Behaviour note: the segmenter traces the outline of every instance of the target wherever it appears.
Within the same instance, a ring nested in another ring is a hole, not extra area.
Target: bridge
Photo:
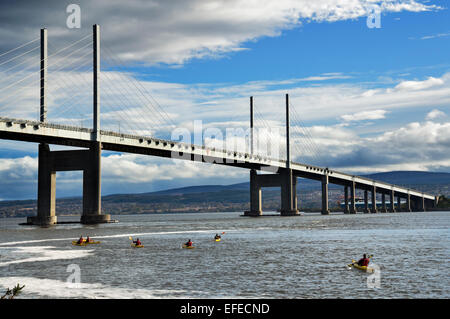
[[[326,168],[291,161],[289,94],[286,94],[286,157],[281,159],[255,153],[253,137],[254,127],[254,114],[253,97],[250,97],[250,140],[251,148],[249,152],[223,149],[140,135],[134,135],[100,129],[100,29],[98,25],[93,25],[93,123],[92,128],[51,123],[47,122],[47,72],[48,68],[47,29],[41,29],[40,46],[40,105],[39,120],[20,119],[4,117],[0,117],[0,139],[38,143],[38,175],[37,216],[28,217],[27,224],[44,225],[56,224],[55,203],[56,171],[83,171],[83,211],[80,222],[86,224],[104,223],[110,221],[110,215],[102,213],[101,204],[101,154],[103,150],[155,156],[244,168],[250,170],[250,209],[243,214],[247,216],[262,216],[262,187],[281,187],[281,216],[290,216],[299,215],[297,200],[297,178],[305,178],[320,181],[322,186],[322,214],[329,214],[328,185],[331,183],[343,186],[345,197],[344,213],[357,214],[355,199],[357,190],[364,190],[364,213],[393,212],[402,210],[401,199],[405,199],[404,212],[423,211],[437,203],[438,197],[408,188],[349,174]],[[83,148],[82,150],[50,150],[50,145],[59,145]],[[376,204],[377,194],[381,194],[382,202],[381,209]],[[389,206],[385,198],[389,198]]]

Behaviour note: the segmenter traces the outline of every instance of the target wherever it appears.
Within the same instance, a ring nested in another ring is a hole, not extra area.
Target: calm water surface
[[[449,298],[449,280],[450,212],[340,215],[325,216],[313,214],[297,217],[268,216],[260,218],[240,217],[241,213],[214,213],[114,216],[120,223],[89,226],[74,224],[44,228],[17,225],[25,219],[0,219],[0,289],[4,290],[18,283],[26,285],[22,297],[31,298]],[[366,284],[369,274],[345,267],[353,259],[360,258],[363,253],[374,254],[373,263],[379,266],[379,288],[371,288]],[[102,244],[82,247],[72,245],[71,241],[81,236],[89,235]],[[128,236],[139,237],[145,246],[141,249],[131,248]],[[182,249],[181,244],[191,238],[197,249]],[[221,242],[213,242],[214,234],[225,232]],[[79,270],[80,282],[78,286],[71,285]],[[59,220],[76,220],[80,217],[60,217]]]

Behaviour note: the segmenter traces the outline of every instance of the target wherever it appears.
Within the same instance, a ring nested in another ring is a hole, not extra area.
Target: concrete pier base
[[[25,224],[31,225],[46,226],[53,225],[57,224],[57,216],[30,216],[32,217],[27,217],[27,223]]]
[[[102,214],[100,215],[82,215],[80,221],[83,224],[94,224],[107,223],[111,222],[111,219],[109,214]]]

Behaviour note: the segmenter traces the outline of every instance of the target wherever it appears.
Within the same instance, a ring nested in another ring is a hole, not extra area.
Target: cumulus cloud
[[[433,87],[440,86],[444,84],[444,79],[434,78],[435,77],[430,77],[426,80],[422,81],[403,81],[396,86],[395,86],[394,90],[403,91],[419,90],[428,89]]]
[[[388,111],[382,110],[374,110],[372,111],[365,111],[359,112],[352,114],[343,115],[342,114],[341,119],[348,122],[353,121],[374,120],[380,119],[384,119],[387,112]]]
[[[270,37],[279,35],[282,31],[300,26],[304,21],[331,22],[366,17],[376,5],[384,13],[404,11],[419,12],[440,9],[435,5],[425,4],[415,0],[322,0],[318,1],[300,0],[257,1],[239,0],[227,1],[181,0],[169,1],[115,0],[77,1],[81,8],[81,30],[67,29],[66,24],[67,15],[66,10],[67,3],[56,0],[37,1],[5,2],[0,3],[0,49],[20,44],[39,36],[39,29],[46,26],[49,30],[49,37],[53,43],[61,43],[89,33],[93,24],[100,24],[102,28],[102,44],[118,54],[123,59],[150,64],[158,63],[181,64],[190,59],[216,56],[245,49],[245,43],[266,36]]]
[[[429,112],[426,116],[426,120],[431,120],[445,118],[446,116],[447,115],[443,112],[437,109],[433,109],[433,110]]]

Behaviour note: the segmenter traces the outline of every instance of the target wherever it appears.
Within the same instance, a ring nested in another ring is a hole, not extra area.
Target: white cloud
[[[426,120],[431,120],[445,118],[446,116],[447,115],[443,112],[437,109],[433,109],[433,110],[429,112],[426,116]]]
[[[278,36],[282,31],[297,27],[306,21],[323,22],[330,22],[361,18],[367,16],[375,4],[384,13],[405,11],[420,12],[439,9],[437,5],[428,5],[415,0],[315,0],[280,0],[276,1],[222,0],[211,1],[199,0],[148,1],[130,0],[125,2],[121,0],[99,0],[94,2],[90,1],[79,1],[82,18],[82,27],[79,31],[66,28],[65,23],[67,16],[65,9],[67,4],[59,2],[53,3],[49,1],[29,2],[25,5],[18,5],[13,2],[3,2],[0,6],[0,40],[0,46],[23,43],[37,36],[39,28],[46,25],[53,43],[86,34],[94,23],[102,26],[102,45],[109,48],[123,59],[142,62],[150,64],[158,63],[181,64],[193,58],[216,57],[228,52],[233,52],[245,49],[245,43],[264,37]]]
[[[348,122],[353,121],[374,120],[380,119],[384,119],[387,112],[388,111],[382,110],[374,110],[372,111],[365,111],[359,112],[352,114],[343,115],[342,114],[341,119]]]
[[[444,84],[444,79],[434,78],[435,77],[430,77],[426,80],[422,81],[403,81],[396,86],[395,86],[394,90],[401,91],[420,90],[427,89],[440,86]]]

